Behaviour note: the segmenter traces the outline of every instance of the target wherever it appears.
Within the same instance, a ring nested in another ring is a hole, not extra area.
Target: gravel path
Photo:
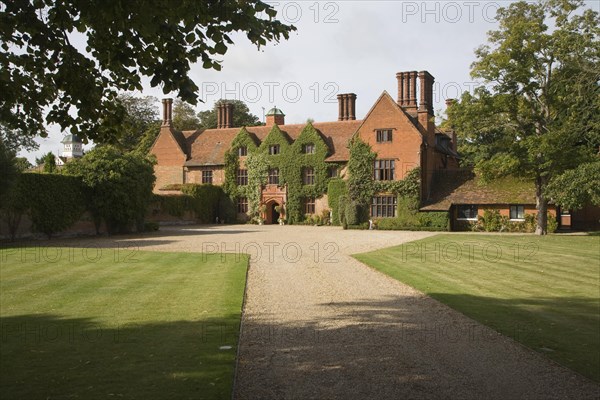
[[[600,398],[600,386],[560,366],[409,287],[361,264],[349,255],[431,236],[423,232],[347,231],[332,227],[226,226],[166,228],[159,237],[134,239],[146,249],[188,251],[243,251],[254,255],[249,270],[234,394],[235,399],[565,399]]]

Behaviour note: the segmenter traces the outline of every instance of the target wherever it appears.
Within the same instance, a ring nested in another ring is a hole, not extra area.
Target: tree
[[[20,130],[14,129],[10,129],[6,126],[0,122],[0,140],[2,140],[6,148],[16,154],[21,150],[25,149],[30,151],[37,150],[39,146],[32,137],[26,135]]]
[[[51,152],[49,152],[43,156],[40,160],[36,160],[36,161],[40,161],[39,165],[43,165],[43,172],[48,173],[54,173],[56,170],[56,159],[55,155]]]
[[[93,217],[98,232],[102,221],[105,221],[109,233],[117,233],[128,232],[135,223],[140,231],[143,227],[143,221],[147,207],[152,198],[152,191],[155,179],[152,162],[146,158],[132,152],[125,153],[112,146],[103,146],[95,148],[80,159],[71,161],[65,165],[64,172],[71,175],[80,176],[87,189],[88,207]]]
[[[20,172],[23,172],[33,167],[33,166],[28,160],[26,157],[16,157],[15,160],[15,165],[16,169]]]
[[[126,115],[119,129],[120,133],[115,142],[119,149],[126,151],[131,151],[137,148],[144,137],[146,132],[153,126],[159,124],[157,108],[158,99],[152,96],[136,97],[129,94],[120,94],[117,99],[125,108]]]
[[[535,3],[518,2],[498,10],[499,29],[488,34],[489,44],[480,47],[476,52],[477,59],[472,68],[472,76],[483,80],[485,85],[478,88],[473,95],[465,93],[460,102],[452,105],[448,111],[449,125],[457,131],[478,173],[485,179],[511,174],[519,175],[533,180],[536,190],[537,234],[545,234],[547,230],[548,183],[566,170],[592,160],[599,144],[600,88],[598,81],[600,66],[600,19],[597,12],[581,9],[584,3],[579,0],[552,0]]]
[[[0,207],[3,203],[3,196],[8,192],[14,181],[17,175],[18,171],[16,167],[15,154],[14,152],[7,148],[3,139],[0,137]]]
[[[275,20],[276,10],[262,1],[182,0],[175,3],[161,0],[106,0],[101,3],[82,0],[0,0],[0,94],[0,121],[10,129],[21,129],[28,137],[47,136],[45,124],[55,123],[84,139],[105,143],[118,136],[118,128],[126,116],[124,105],[115,100],[119,91],[142,90],[142,77],[149,77],[152,88],[161,85],[164,93],[176,92],[180,99],[196,105],[199,89],[189,75],[192,63],[201,62],[204,69],[221,69],[220,57],[234,44],[230,35],[234,32],[244,32],[250,42],[260,47],[269,42],[287,38],[295,28]]]
[[[198,115],[201,127],[205,129],[213,129],[217,128],[217,117],[218,113],[217,109],[218,105],[224,102],[230,103],[234,105],[233,116],[233,127],[254,126],[258,126],[262,124],[259,118],[251,113],[247,105],[242,100],[226,100],[222,99],[214,103],[213,109],[199,112]]]
[[[189,104],[176,98],[173,109],[173,124],[174,128],[181,131],[188,130],[197,130],[200,126],[200,122],[197,116],[193,107]]]
[[[547,193],[549,197],[555,204],[559,205],[565,209],[576,210],[583,208],[584,205],[591,204],[600,206],[600,160],[595,162],[585,163],[580,165],[576,168],[566,171],[562,174],[551,180],[547,188]]]

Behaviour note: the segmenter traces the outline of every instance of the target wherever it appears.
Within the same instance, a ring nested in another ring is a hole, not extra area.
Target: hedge
[[[339,202],[341,196],[347,196],[348,192],[346,183],[343,179],[339,178],[334,178],[329,181],[328,188],[328,205],[332,212],[332,221],[331,221],[333,225],[341,225],[340,212],[339,208],[340,200]]]
[[[201,223],[214,223],[219,217],[219,221],[232,222],[236,220],[237,214],[233,202],[225,193],[221,187],[208,184],[196,185],[198,184],[185,184],[181,186],[182,195],[154,195],[153,203],[158,205],[161,210],[172,216],[181,217],[188,211],[193,212],[196,219]]]
[[[84,186],[81,180],[77,177],[54,174],[22,173],[16,178],[16,182],[11,188],[2,207],[2,216],[9,226],[9,234],[14,240],[22,215],[26,214],[31,218],[33,231],[44,233],[50,238],[53,234],[65,230],[77,221],[85,210],[86,200],[84,194]]]

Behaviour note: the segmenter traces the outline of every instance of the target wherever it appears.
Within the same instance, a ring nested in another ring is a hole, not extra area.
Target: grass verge
[[[178,398],[230,398],[248,259],[244,256],[229,255],[223,260],[221,256],[195,253],[136,252],[125,249],[106,249],[32,247],[0,249],[0,325],[1,329],[0,390],[3,398],[130,398],[153,399]]]
[[[355,255],[356,259],[431,296],[470,317],[500,332],[596,381],[600,381],[600,280],[600,237],[551,235],[543,237],[515,235],[442,235],[386,249]]]

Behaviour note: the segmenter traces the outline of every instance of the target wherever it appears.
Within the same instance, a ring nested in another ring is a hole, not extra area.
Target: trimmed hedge
[[[14,239],[23,214],[27,214],[31,218],[33,231],[44,233],[50,238],[53,234],[65,230],[76,222],[81,216],[85,210],[86,199],[84,193],[84,186],[81,180],[77,177],[54,174],[24,173],[18,175],[14,184],[7,195],[5,204],[2,204],[2,216],[9,226],[9,235]]]
[[[329,181],[328,188],[328,203],[329,207],[332,211],[332,219],[331,223],[334,225],[341,225],[340,212],[339,208],[341,196],[347,196],[348,192],[346,183],[343,179],[339,178],[334,178]]]
[[[153,202],[159,206],[161,210],[172,216],[181,217],[188,211],[193,212],[199,223],[215,223],[218,216],[219,221],[234,222],[237,216],[233,202],[225,193],[221,187],[208,184],[196,185],[198,184],[185,184],[181,186],[182,195],[154,195]]]

